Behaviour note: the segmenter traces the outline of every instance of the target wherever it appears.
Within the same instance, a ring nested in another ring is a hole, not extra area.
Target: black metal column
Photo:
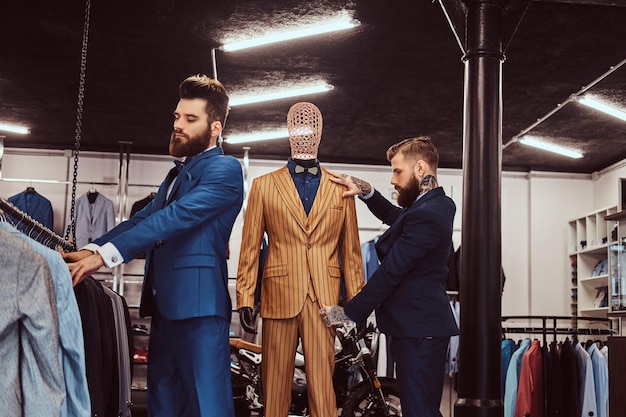
[[[463,0],[466,7],[466,35],[464,109],[463,191],[461,271],[462,279],[460,283],[461,325],[459,360],[458,399],[455,405],[455,417],[489,417],[502,416],[504,411],[501,396],[501,193],[502,64],[504,58],[502,48],[503,0]]]

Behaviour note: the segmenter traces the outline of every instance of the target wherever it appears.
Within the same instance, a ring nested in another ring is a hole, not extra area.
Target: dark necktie
[[[296,165],[294,171],[295,173],[299,173],[308,172],[313,175],[317,175],[318,171],[318,167],[316,166],[309,168],[304,167],[300,165]]]

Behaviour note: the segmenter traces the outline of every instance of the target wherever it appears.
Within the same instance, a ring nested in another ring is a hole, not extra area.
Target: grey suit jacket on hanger
[[[34,253],[27,243],[13,236],[5,230],[0,230],[0,286],[0,312],[0,357],[2,361],[0,384],[0,408],[2,415],[19,416],[59,416],[65,392],[65,385],[59,359],[59,332],[54,290],[51,274],[44,258]]]

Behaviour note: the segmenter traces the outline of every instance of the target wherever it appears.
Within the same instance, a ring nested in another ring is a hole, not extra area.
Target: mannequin
[[[341,277],[344,281],[347,298],[352,298],[364,284],[361,255],[354,199],[343,199],[343,187],[330,181],[328,171],[318,165],[318,150],[322,134],[322,114],[313,103],[301,102],[293,105],[288,112],[287,119],[291,156],[284,167],[255,179],[251,187],[245,216],[237,279],[237,301],[242,327],[247,331],[254,331],[252,308],[259,267],[260,246],[265,232],[268,238],[267,257],[263,268],[260,301],[260,314],[262,318],[263,381],[265,397],[265,416],[286,417],[289,408],[296,347],[300,338],[304,354],[307,379],[307,391],[312,417],[337,417],[336,400],[332,384],[335,330],[325,326],[319,313],[320,306],[339,303]]]

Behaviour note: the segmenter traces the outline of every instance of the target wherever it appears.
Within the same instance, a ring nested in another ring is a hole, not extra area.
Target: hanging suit
[[[46,227],[52,230],[53,228],[53,212],[51,203],[49,200],[33,190],[34,191],[28,191],[22,192],[8,198],[8,201],[15,205],[15,206]]]
[[[286,166],[275,171],[257,178],[252,182],[244,223],[237,279],[237,304],[239,308],[254,305],[254,293],[259,262],[259,247],[266,231],[269,245],[262,280],[260,312],[263,319],[262,343],[264,364],[263,371],[266,417],[285,416],[288,411],[298,331],[303,338],[307,381],[312,417],[337,416],[332,380],[334,365],[334,330],[325,326],[319,313],[320,305],[335,305],[339,302],[342,271],[348,300],[362,288],[364,281],[354,198],[342,198],[344,188],[330,181],[328,172],[322,168],[319,187],[310,212],[307,217],[290,172]],[[299,323],[299,330],[294,330],[295,322]]]
[[[2,414],[8,416],[60,416],[61,404],[65,396],[65,386],[59,356],[59,336],[58,317],[55,305],[54,287],[50,271],[44,258],[31,250],[27,243],[4,230],[0,230],[0,284],[2,288],[0,295],[0,351],[2,375],[0,379],[0,409]]]
[[[59,252],[49,248],[31,239],[7,223],[0,222],[0,229],[4,230],[27,243],[32,250],[44,257],[50,270],[54,286],[55,301],[59,326],[59,353],[66,389],[66,395],[61,407],[61,417],[90,417],[90,402],[86,372],[84,342],[81,319],[76,298],[72,286],[72,280],[68,269]]]
[[[113,228],[115,225],[114,204],[111,200],[98,193],[93,204],[89,203],[89,193],[85,193],[76,200],[75,215],[76,248],[81,248]],[[69,218],[67,223],[69,224]]]

